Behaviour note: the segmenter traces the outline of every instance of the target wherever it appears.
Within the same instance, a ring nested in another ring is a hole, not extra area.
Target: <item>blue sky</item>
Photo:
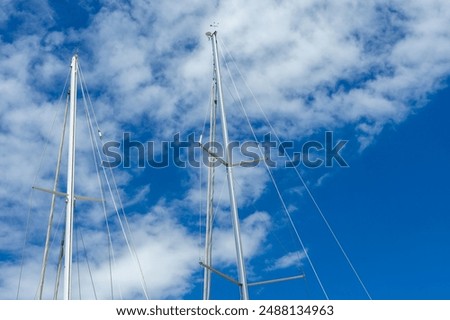
[[[251,282],[304,272],[307,279],[252,288],[249,295],[255,299],[325,299],[324,290],[330,299],[368,299],[357,274],[373,299],[449,299],[450,281],[446,266],[450,262],[448,201],[450,172],[445,164],[450,160],[448,118],[450,59],[450,8],[445,1],[342,1],[332,4],[325,1],[228,1],[180,3],[173,1],[82,1],[78,3],[67,1],[4,1],[0,7],[0,138],[2,170],[0,188],[0,299],[15,299],[24,251],[20,299],[35,297],[50,197],[30,190],[34,184],[51,189],[60,125],[51,125],[55,114],[65,105],[59,101],[73,53],[77,52],[99,124],[105,139],[120,141],[125,131],[136,141],[171,141],[177,132],[184,139],[193,132],[198,139],[203,129],[211,82],[211,45],[204,34],[216,20],[221,47],[258,138],[274,130],[282,141],[293,141],[297,152],[303,143],[312,140],[323,142],[326,131],[333,131],[335,141],[349,140],[341,154],[350,167],[297,168],[340,243],[336,242],[294,169],[278,167],[272,171],[309,257],[294,236],[264,166],[236,169],[238,197],[249,277]],[[202,270],[198,263],[203,256],[200,208],[205,209],[206,171],[190,167],[138,168],[136,154],[132,153],[131,166],[114,170],[150,298],[163,299],[201,299]],[[81,205],[77,226],[89,250],[90,264],[99,297],[109,298],[107,247],[104,236],[102,214],[95,206]],[[221,192],[225,177],[218,172],[217,209],[214,258],[216,268],[236,276],[226,191]],[[122,240],[116,241],[114,275],[124,298],[142,298],[136,267]],[[97,197],[95,167],[90,163],[89,137],[80,124],[76,189]],[[253,139],[233,92],[233,85],[224,65],[224,80],[231,140]],[[239,298],[238,289],[214,276],[211,298]],[[111,225],[114,236],[121,232],[111,215]],[[31,226],[23,252],[27,219]],[[80,283],[90,282],[87,275],[80,275]],[[269,128],[261,109],[273,126]],[[84,298],[93,298],[87,289]],[[51,296],[49,283],[45,297]]]

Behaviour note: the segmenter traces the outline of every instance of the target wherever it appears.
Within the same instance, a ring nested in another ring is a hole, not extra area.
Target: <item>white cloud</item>
[[[359,130],[358,124],[379,128],[389,123],[402,121],[415,107],[420,106],[427,94],[437,89],[442,79],[449,71],[447,33],[438,30],[449,21],[449,13],[439,0],[425,4],[376,1],[361,3],[347,1],[335,3],[320,2],[266,1],[240,3],[236,1],[221,2],[216,6],[195,1],[187,7],[163,3],[140,2],[125,6],[109,5],[101,10],[88,28],[80,33],[92,52],[91,77],[100,88],[105,89],[119,119],[128,122],[137,122],[143,115],[148,123],[156,126],[153,135],[165,136],[201,125],[208,98],[211,48],[204,34],[212,20],[219,20],[219,36],[226,44],[261,104],[278,131],[285,136],[303,135],[323,127],[330,129],[353,124],[363,144],[368,143],[380,130]],[[262,119],[254,104],[248,107],[250,115],[256,119]],[[434,43],[441,43],[438,49],[431,52],[427,49]],[[424,15],[416,14],[419,6]],[[229,116],[233,122],[240,117]],[[241,95],[248,100],[249,92]]]
[[[292,267],[298,267],[302,266],[303,262],[303,261],[306,257],[306,256],[305,252],[301,252],[300,251],[296,252],[290,252],[274,261],[272,265],[267,267],[266,269],[267,271],[271,271],[289,268]]]
[[[255,212],[242,220],[241,225],[243,250],[248,261],[259,254],[269,231],[271,224],[270,216],[264,212]],[[233,233],[231,226],[228,223],[227,227],[223,225],[216,228],[213,233],[213,264],[216,265],[228,266],[236,262],[235,243]],[[229,216],[227,220],[230,220]]]
[[[143,270],[149,297],[153,299],[180,298],[192,288],[192,276],[201,269],[198,264],[198,238],[189,232],[188,228],[180,224],[172,215],[171,209],[162,205],[155,206],[147,215],[133,218],[129,229],[134,231],[132,236],[138,257]],[[139,268],[131,262],[130,255],[124,247],[118,253],[114,274],[115,284],[121,288],[123,297],[143,297],[139,275]],[[99,283],[100,293],[102,297],[108,298],[108,264],[102,263],[95,271],[95,276],[101,279]]]

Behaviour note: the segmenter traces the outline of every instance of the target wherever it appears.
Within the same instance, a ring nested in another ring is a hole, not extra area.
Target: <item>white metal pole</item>
[[[224,105],[223,94],[218,53],[217,38],[217,33],[215,30],[211,35],[214,59],[215,72],[217,84],[217,91],[221,120],[221,124],[223,136],[224,150],[225,160],[228,165],[226,166],[227,178],[230,200],[230,207],[232,218],[233,229],[234,233],[239,281],[241,285],[241,299],[245,300],[249,299],[247,278],[240,230],[240,224],[234,188],[234,179],[232,165],[232,151],[230,148],[228,134],[226,115]]]
[[[67,190],[66,221],[65,230],[64,253],[64,257],[65,261],[64,266],[64,299],[67,300],[71,299],[71,280],[72,258],[73,223],[73,214],[75,201],[74,192],[75,162],[75,146],[76,124],[76,113],[77,89],[78,55],[74,55],[72,59],[71,66],[70,100],[69,115],[68,167],[67,180]]]

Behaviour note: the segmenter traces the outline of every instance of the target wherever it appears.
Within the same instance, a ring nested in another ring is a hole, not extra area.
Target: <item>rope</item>
[[[316,209],[319,213],[324,222],[335,241],[352,270],[361,286],[370,300],[372,300],[371,296],[368,291],[359,275],[342,246],[331,226],[326,218],[323,213],[317,202],[310,189],[307,185],[305,181],[296,167],[294,169],[301,182],[305,188]],[[227,50],[222,40],[221,43],[227,53],[230,57],[245,85],[262,114],[266,122],[270,128],[278,142],[281,144],[281,140],[277,134],[266,114],[262,108],[258,100],[245,79],[238,66],[231,54]],[[292,162],[292,158],[286,153],[288,160]]]

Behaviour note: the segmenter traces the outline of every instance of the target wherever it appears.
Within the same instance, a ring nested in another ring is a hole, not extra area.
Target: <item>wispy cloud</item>
[[[298,267],[302,266],[303,262],[303,261],[306,257],[306,256],[305,252],[299,251],[297,252],[290,252],[274,261],[271,265],[266,268],[267,271],[272,271],[284,269],[292,267]]]

